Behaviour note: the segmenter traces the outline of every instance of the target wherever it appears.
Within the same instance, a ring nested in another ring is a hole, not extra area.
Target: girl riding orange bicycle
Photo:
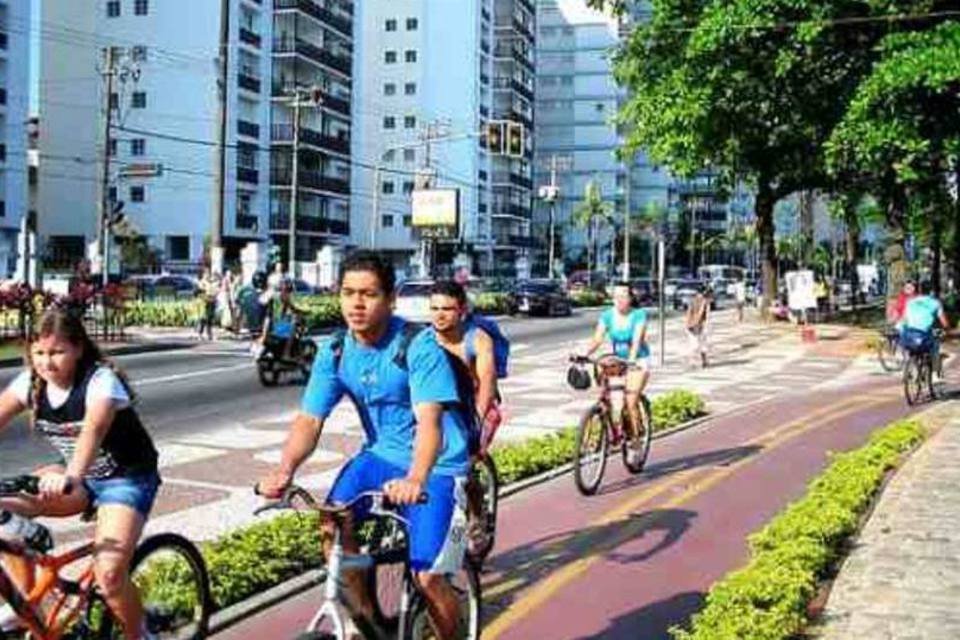
[[[87,334],[80,318],[61,309],[47,310],[26,350],[27,369],[17,376],[0,395],[0,431],[24,410],[29,410],[34,431],[45,437],[61,456],[60,462],[34,471],[39,480],[39,494],[0,498],[0,509],[28,517],[69,517],[96,509],[94,576],[100,593],[123,628],[126,640],[151,639],[145,628],[143,609],[138,591],[129,578],[129,564],[160,485],[157,467],[157,450],[132,406],[133,393],[124,376],[110,365]],[[26,556],[1,555],[0,560],[22,594],[32,591],[36,568]],[[17,622],[9,606],[0,609],[0,632]]]

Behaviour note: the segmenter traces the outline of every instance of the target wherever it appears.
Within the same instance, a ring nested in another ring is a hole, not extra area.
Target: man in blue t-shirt
[[[942,303],[935,297],[929,294],[929,284],[925,283],[919,289],[921,294],[909,299],[906,303],[899,324],[901,344],[908,348],[912,345],[923,345],[932,352],[935,372],[939,364],[939,344],[933,330],[938,321],[944,329],[949,329],[949,324],[944,311]]]
[[[297,469],[314,451],[325,421],[339,401],[347,396],[354,402],[367,438],[364,448],[343,467],[327,498],[332,503],[346,503],[363,491],[383,490],[391,501],[404,506],[401,513],[409,520],[410,563],[424,591],[439,637],[453,637],[459,622],[458,600],[445,576],[460,570],[463,554],[465,519],[464,479],[468,469],[467,426],[461,414],[447,407],[460,401],[452,367],[430,331],[420,331],[412,339],[403,331],[407,321],[392,315],[394,284],[393,267],[374,252],[358,251],[347,258],[341,268],[340,303],[348,329],[338,348],[327,342],[317,355],[298,416],[294,419],[278,468],[259,482],[259,492],[267,497],[279,497],[292,480]],[[371,620],[373,609],[363,576],[351,571],[345,580],[361,613]],[[344,543],[349,553],[358,548],[351,532],[345,532]],[[398,359],[398,352],[407,340],[406,353]],[[424,492],[428,500],[422,504],[416,503]]]

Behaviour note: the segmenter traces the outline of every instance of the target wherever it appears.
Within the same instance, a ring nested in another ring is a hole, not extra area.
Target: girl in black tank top
[[[79,317],[64,310],[52,309],[43,315],[25,354],[28,367],[0,395],[0,431],[22,410],[29,409],[34,430],[46,438],[61,456],[60,464],[44,467],[34,472],[40,479],[40,495],[35,497],[0,498],[0,507],[27,516],[72,516],[96,507],[96,540],[105,542],[95,555],[95,576],[102,595],[124,629],[125,639],[152,638],[145,630],[139,595],[128,575],[130,561],[160,484],[157,468],[157,450],[132,405],[133,393],[124,376],[105,360],[96,344],[89,338]],[[28,558],[2,558],[23,593],[33,587],[34,568]]]

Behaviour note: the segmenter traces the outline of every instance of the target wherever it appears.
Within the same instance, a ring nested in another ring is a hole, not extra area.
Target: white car
[[[430,303],[430,292],[435,282],[429,280],[406,281],[398,287],[397,292],[395,310],[396,315],[412,322],[427,323],[431,322]]]

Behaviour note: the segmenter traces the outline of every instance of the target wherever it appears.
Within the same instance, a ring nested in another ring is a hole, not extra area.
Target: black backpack
[[[460,359],[438,345],[454,372],[459,402],[445,404],[445,409],[459,412],[468,428],[473,433],[480,433],[480,424],[475,407],[473,377],[468,368]],[[428,328],[424,325],[406,321],[401,330],[401,338],[395,355],[393,359],[393,364],[405,372],[409,369],[407,358],[409,348],[414,339],[423,331]],[[330,345],[333,356],[334,372],[339,372],[347,331],[346,329],[338,329],[331,338]],[[351,399],[356,403],[351,394]]]

